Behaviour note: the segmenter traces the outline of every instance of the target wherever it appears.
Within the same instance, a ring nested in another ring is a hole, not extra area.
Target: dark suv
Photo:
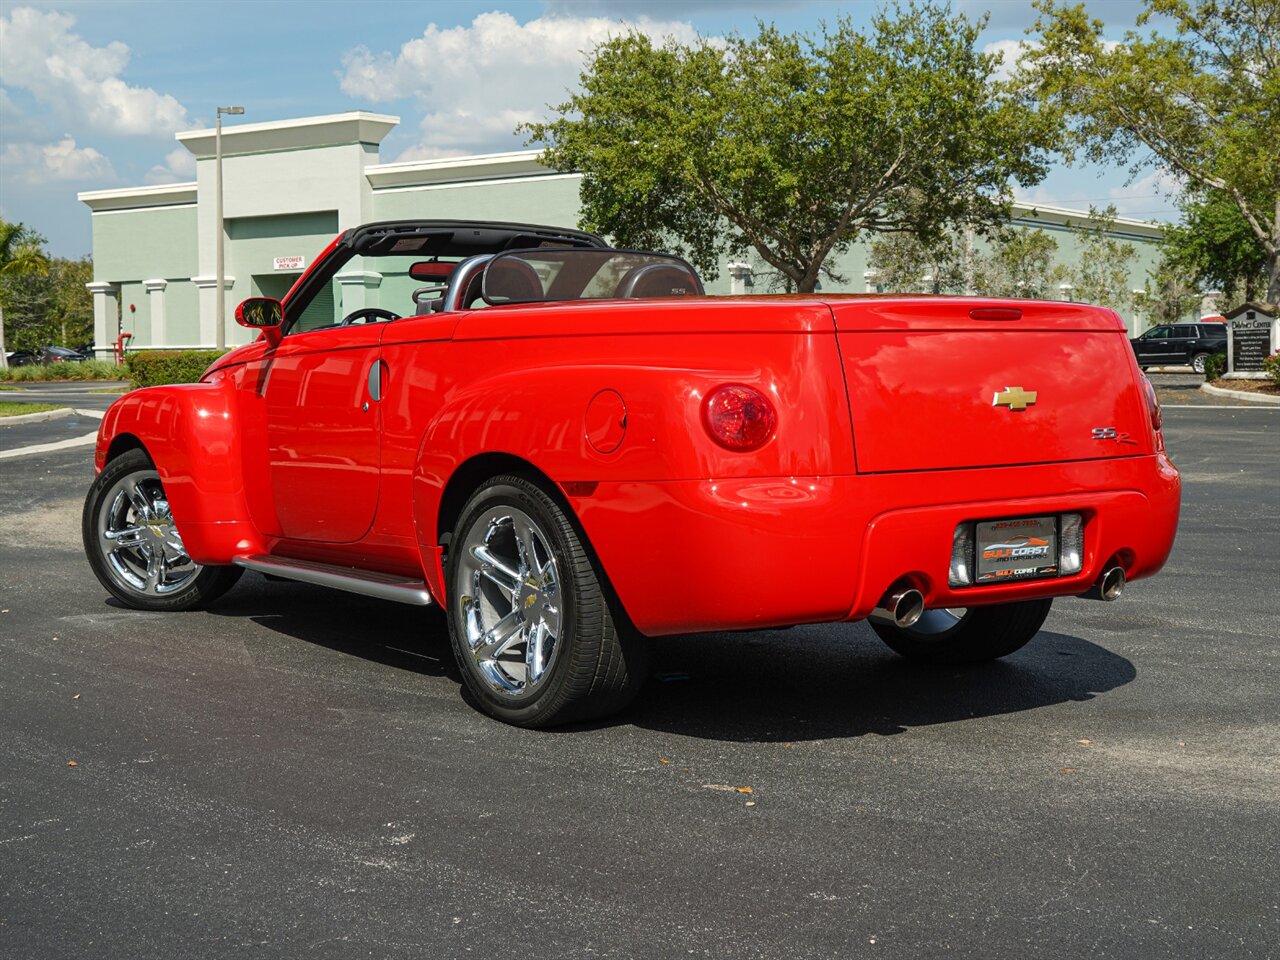
[[[1179,323],[1157,326],[1147,331],[1141,336],[1130,341],[1140,367],[1144,369],[1155,366],[1181,365],[1190,364],[1197,373],[1204,373],[1205,362],[1211,354],[1225,354],[1227,349],[1227,329],[1224,323]]]

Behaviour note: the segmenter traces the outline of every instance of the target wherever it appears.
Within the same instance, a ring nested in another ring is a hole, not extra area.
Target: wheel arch
[[[434,595],[439,599],[447,597],[447,580],[445,567],[448,545],[457,522],[468,499],[481,485],[499,476],[514,475],[533,483],[545,492],[564,513],[593,564],[609,603],[613,615],[620,628],[639,633],[615,590],[605,567],[565,490],[544,471],[527,459],[507,452],[490,451],[474,455],[459,463],[446,482],[439,500],[434,526],[436,545],[434,562],[424,565],[436,581],[432,586]]]
[[[134,449],[141,450],[154,465],[154,458],[143,441],[134,434],[126,432],[118,434],[112,439],[104,457],[103,466],[129,451]]]
[[[526,459],[503,451],[477,454],[458,464],[443,488],[437,512],[435,533],[437,543],[446,545],[466,501],[479,486],[495,477],[508,474],[520,476],[542,488],[577,523],[573,508],[557,484],[543,471]]]

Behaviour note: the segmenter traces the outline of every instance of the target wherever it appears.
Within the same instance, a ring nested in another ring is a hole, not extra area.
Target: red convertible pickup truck
[[[696,273],[678,257],[612,249],[587,232],[517,224],[417,221],[368,224],[339,235],[281,301],[255,297],[239,306],[236,318],[261,336],[215,362],[197,384],[139,389],[117,400],[103,419],[82,527],[88,558],[104,588],[129,607],[177,611],[212,602],[246,569],[404,603],[443,606],[464,682],[487,713],[511,723],[541,727],[622,709],[645,677],[645,637],[865,619],[895,652],[924,661],[962,663],[1010,655],[1036,635],[1055,596],[1116,600],[1128,580],[1156,574],[1172,548],[1181,484],[1163,444],[1159,406],[1112,311],[1077,303],[893,296],[706,297]]]

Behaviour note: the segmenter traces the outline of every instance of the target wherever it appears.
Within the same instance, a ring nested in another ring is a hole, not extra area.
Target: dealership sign
[[[1228,378],[1266,379],[1269,375],[1264,370],[1263,361],[1280,347],[1280,317],[1276,317],[1276,306],[1249,302],[1227,313],[1228,325]]]
[[[302,256],[286,256],[273,258],[273,269],[277,271],[300,271],[305,267],[306,258]]]

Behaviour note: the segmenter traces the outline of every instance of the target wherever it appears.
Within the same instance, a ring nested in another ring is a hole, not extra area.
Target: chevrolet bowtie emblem
[[[1002,392],[996,392],[993,397],[993,406],[1006,406],[1013,411],[1021,411],[1036,403],[1037,397],[1037,391],[1026,391],[1020,386],[1006,386]]]

